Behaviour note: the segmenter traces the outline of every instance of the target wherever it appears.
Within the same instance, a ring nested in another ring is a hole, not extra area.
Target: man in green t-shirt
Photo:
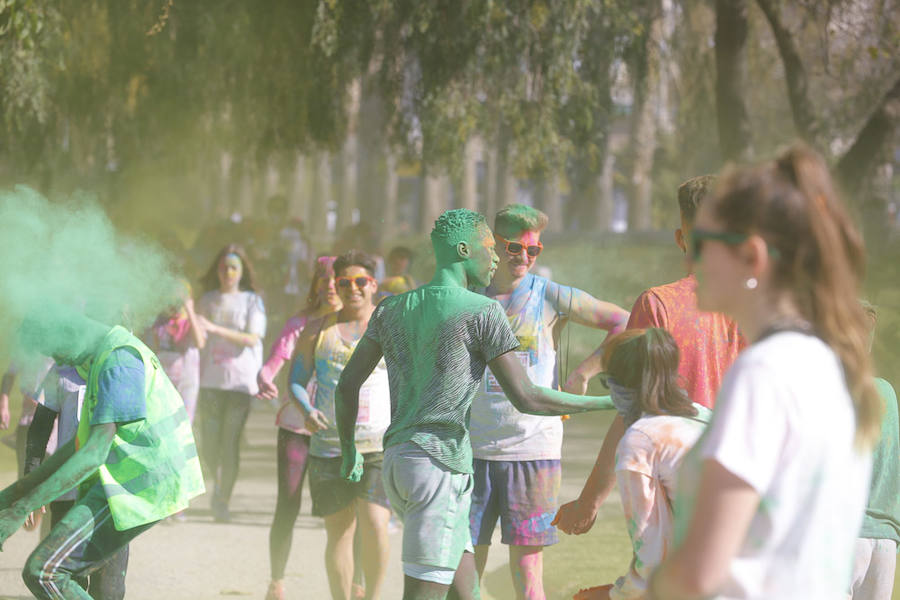
[[[25,583],[37,598],[91,598],[74,579],[90,574],[132,539],[162,519],[185,508],[189,500],[203,492],[203,482],[190,425],[181,398],[160,367],[157,357],[142,343],[122,327],[111,328],[64,307],[52,305],[30,315],[19,330],[23,348],[53,357],[57,363],[83,367],[89,376],[77,435],[27,476],[0,492],[0,544],[19,528],[29,515],[78,485],[79,499],[29,557],[23,572]]]
[[[488,365],[515,408],[531,414],[552,415],[613,408],[610,398],[576,396],[533,385],[513,352],[519,345],[500,304],[494,300],[468,290],[472,287],[487,287],[498,264],[494,238],[482,215],[466,209],[447,211],[438,218],[431,234],[437,265],[434,277],[424,286],[384,300],[373,313],[367,330],[341,375],[335,397],[337,426],[342,445],[343,475],[357,481],[362,472],[362,458],[355,446],[354,433],[359,404],[359,389],[383,355],[390,375],[391,423],[384,437],[384,486],[392,507],[404,523],[402,558],[405,577],[404,599],[445,598],[451,584],[461,598],[479,597],[469,528],[473,464],[468,422],[472,400]]]

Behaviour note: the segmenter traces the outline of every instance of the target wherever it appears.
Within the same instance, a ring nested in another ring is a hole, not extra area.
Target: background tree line
[[[47,193],[81,187],[99,192],[118,221],[150,228],[199,223],[264,209],[267,196],[283,193],[315,238],[361,219],[381,224],[380,235],[422,231],[441,210],[462,205],[488,212],[524,196],[548,212],[556,230],[606,231],[621,226],[625,205],[631,231],[672,226],[676,212],[672,190],[686,176],[718,170],[726,160],[752,160],[797,137],[804,139],[830,159],[853,204],[879,212],[897,194],[892,185],[900,115],[900,15],[896,0],[481,0],[477,2],[396,0],[191,0],[0,0],[0,181],[28,182]]]

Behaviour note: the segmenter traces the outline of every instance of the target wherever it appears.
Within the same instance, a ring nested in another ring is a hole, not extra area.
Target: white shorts
[[[886,600],[891,598],[895,573],[897,549],[897,544],[894,540],[886,539],[857,538],[856,542],[853,569],[847,600]]]
[[[384,489],[392,508],[404,524],[401,558],[404,564],[404,572],[413,578],[450,585],[464,551],[474,552],[469,531],[469,514],[473,484],[473,475],[450,471],[413,442],[406,442],[385,448],[383,468]]]

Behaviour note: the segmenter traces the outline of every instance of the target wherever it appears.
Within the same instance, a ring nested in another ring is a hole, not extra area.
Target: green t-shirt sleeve
[[[374,310],[371,316],[365,332],[364,336],[381,346],[381,337],[380,333],[381,325],[381,317],[383,313],[383,308],[384,300]]]
[[[499,303],[493,301],[482,314],[482,324],[480,337],[482,354],[486,362],[490,362],[495,358],[519,347],[519,341],[515,335],[503,310]]]

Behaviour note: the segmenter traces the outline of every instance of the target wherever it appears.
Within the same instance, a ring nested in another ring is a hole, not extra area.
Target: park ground
[[[127,581],[128,600],[209,600],[227,598],[263,598],[269,578],[268,533],[276,498],[274,409],[262,403],[254,408],[248,423],[241,473],[233,498],[234,520],[226,525],[212,522],[206,495],[194,500],[184,522],[159,524],[133,542]],[[572,537],[561,535],[560,543],[545,550],[545,588],[548,599],[568,599],[581,587],[611,582],[628,567],[630,548],[618,496],[614,492],[601,510],[594,528],[587,535]],[[325,532],[319,519],[309,514],[311,504],[307,493],[294,531],[294,541],[286,576],[289,599],[327,599],[329,595],[324,567]],[[567,421],[563,457],[562,502],[575,497],[590,469],[611,415],[584,413]],[[20,531],[8,540],[0,557],[0,600],[23,600],[31,597],[19,576],[26,557],[38,541],[37,533]],[[513,598],[505,547],[499,545],[499,532],[496,533],[483,584],[484,600]],[[384,596],[385,600],[401,597],[402,577],[399,553],[401,532],[395,528],[391,534],[391,556]],[[13,452],[5,446],[0,447],[0,484],[6,485],[14,480]],[[900,586],[895,586],[893,600],[900,600]]]

